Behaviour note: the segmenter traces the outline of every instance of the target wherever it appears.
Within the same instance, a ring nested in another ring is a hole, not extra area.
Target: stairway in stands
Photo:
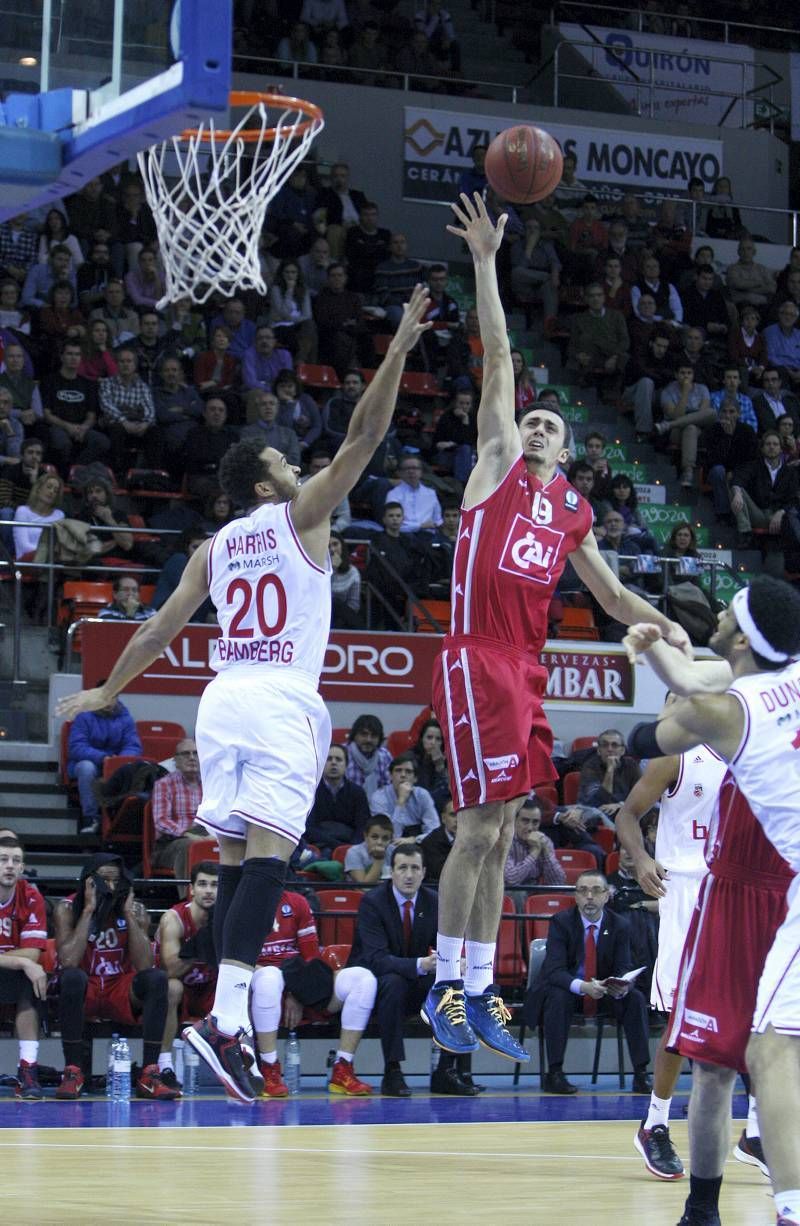
[[[87,854],[99,849],[100,841],[98,837],[79,835],[80,810],[69,803],[68,795],[59,781],[59,771],[55,747],[30,743],[0,742],[0,825],[8,826],[18,833],[26,849],[26,865],[30,870],[34,868],[47,893],[46,882],[75,881]]]

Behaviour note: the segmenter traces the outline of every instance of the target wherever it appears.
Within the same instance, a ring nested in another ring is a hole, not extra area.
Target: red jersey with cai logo
[[[109,919],[107,927],[99,932],[91,931],[88,937],[83,956],[79,965],[90,977],[109,978],[124,974],[133,973],[134,969],[128,953],[128,926],[125,917],[121,917]],[[65,901],[71,904],[75,895],[68,897]]]
[[[548,607],[556,585],[571,552],[579,546],[593,525],[592,509],[559,471],[545,484],[529,471],[521,453],[495,490],[483,502],[469,509],[462,509],[451,584],[451,634],[462,636],[479,636],[529,652],[540,652],[546,639]]]
[[[6,953],[19,949],[45,949],[47,940],[46,910],[43,897],[37,888],[24,879],[20,879],[7,902],[0,904],[0,952]]]
[[[291,958],[299,955],[306,961],[321,957],[317,931],[313,914],[306,898],[294,892],[284,891],[277,909],[272,931],[267,936],[257,961],[258,966],[277,966]]]
[[[202,962],[196,962],[182,979],[184,987],[195,987],[217,981],[217,968],[208,963]],[[182,944],[197,935],[198,929],[192,914],[190,900],[186,900],[173,906],[170,910],[177,915],[182,927]],[[160,931],[156,933],[155,946],[155,965],[161,967],[160,952]]]

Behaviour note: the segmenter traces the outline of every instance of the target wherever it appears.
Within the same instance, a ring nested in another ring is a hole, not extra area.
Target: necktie
[[[403,904],[403,932],[404,952],[407,956],[411,950],[412,928],[412,904],[411,900],[406,900]]]
[[[597,969],[596,948],[595,925],[590,925],[587,929],[585,939],[584,980],[589,981],[595,978]],[[590,1017],[597,1015],[597,1001],[587,994],[584,998],[584,1016]]]

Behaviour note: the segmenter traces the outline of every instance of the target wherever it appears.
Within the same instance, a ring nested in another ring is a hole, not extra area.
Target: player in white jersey
[[[287,862],[303,830],[328,749],[331,725],[317,690],[330,624],[330,568],[328,557],[331,513],[351,491],[389,429],[407,353],[430,325],[422,322],[429,306],[426,287],[417,286],[379,369],[355,408],[345,439],[328,467],[299,487],[298,472],[278,450],[245,440],[232,446],[220,465],[220,486],[247,515],[230,523],[192,555],[175,592],[156,615],[138,629],[103,685],[62,700],[57,711],[66,718],[107,706],[122,689],[160,655],[210,593],[216,605],[221,632],[213,664],[217,674],[201,698],[196,731],[204,796],[199,818],[219,839],[221,866],[213,932],[221,963],[212,1014],[184,1034],[234,1097],[249,1103],[259,1096],[263,1083],[251,1073],[249,1052],[240,1045],[253,970],[283,890]]]
[[[683,752],[705,741],[729,764],[729,776],[722,788],[733,796],[724,813],[719,805],[709,840],[711,889],[704,884],[702,906],[692,923],[681,973],[680,1001],[708,997],[709,1003],[692,1006],[707,1011],[707,1040],[698,1028],[699,1013],[691,1019],[676,1000],[671,1026],[677,1043],[685,1050],[698,1040],[720,1052],[720,1036],[739,1037],[744,1003],[748,1001],[751,1032],[745,1056],[758,1102],[763,1145],[775,1194],[779,1226],[800,1225],[800,958],[800,803],[800,617],[800,594],[783,581],[762,575],[735,595],[709,644],[727,663],[688,663],[659,641],[660,633],[652,626],[631,627],[625,641],[630,655],[651,648],[651,664],[671,689],[692,696],[666,711],[657,723],[637,726],[628,741],[632,752],[647,757]],[[712,1064],[696,1059],[689,1113],[691,1188],[682,1223],[686,1226],[719,1223],[718,1200],[727,1145],[734,1064],[718,1055]],[[727,866],[757,845],[759,837],[772,858],[769,873],[741,868],[739,876],[726,874]],[[737,910],[732,905],[732,890],[744,900]],[[737,832],[735,845],[725,835],[732,827]],[[755,964],[752,951],[764,949]]]
[[[653,759],[618,811],[615,823],[620,844],[633,857],[633,871],[643,891],[659,899],[659,926],[658,951],[651,989],[651,1007],[667,1013],[671,1011],[682,951],[703,876],[707,872],[704,849],[712,812],[726,767],[719,755],[703,744],[685,754]],[[667,1181],[683,1177],[683,1165],[670,1139],[668,1122],[671,1100],[684,1057],[666,1049],[666,1033],[661,1037],[654,1064],[653,1090],[647,1115],[637,1131],[634,1143],[652,1174]],[[639,821],[660,799],[660,808],[654,860],[646,851]]]

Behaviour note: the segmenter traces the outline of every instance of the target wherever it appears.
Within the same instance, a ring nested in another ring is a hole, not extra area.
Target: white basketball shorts
[[[203,794],[197,820],[213,834],[245,839],[249,824],[261,826],[296,842],[301,838],[330,745],[331,723],[326,707],[310,681],[285,671],[257,669],[245,665],[221,672],[204,690],[199,706],[195,733],[200,763]]]
[[[651,1007],[664,1012],[671,1011],[684,944],[704,874],[670,872],[666,885],[667,893],[659,902],[659,925],[658,950],[651,988]]]
[[[760,980],[752,1029],[760,1034],[770,1025],[778,1032],[789,1035],[800,1035],[800,874],[794,879],[787,895],[788,914],[778,930],[767,957]]]

